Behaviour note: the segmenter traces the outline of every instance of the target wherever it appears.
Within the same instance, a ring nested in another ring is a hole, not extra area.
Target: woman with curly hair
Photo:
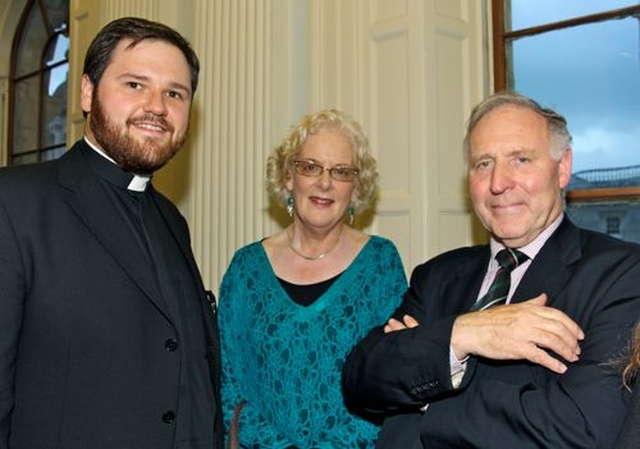
[[[267,162],[268,192],[286,208],[292,222],[284,230],[237,250],[223,279],[220,290],[219,319],[221,330],[223,369],[222,391],[225,422],[234,447],[266,448],[373,448],[378,431],[377,426],[348,412],[343,403],[340,384],[340,371],[347,353],[371,328],[384,322],[398,304],[407,286],[404,270],[395,245],[387,239],[368,235],[351,226],[355,213],[373,204],[377,183],[376,161],[370,153],[368,140],[360,125],[350,117],[336,110],[325,110],[303,117],[279,146],[274,149]]]

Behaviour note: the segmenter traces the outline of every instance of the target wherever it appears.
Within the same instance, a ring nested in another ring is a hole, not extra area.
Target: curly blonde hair
[[[348,139],[354,152],[355,158],[355,166],[359,172],[355,182],[356,197],[351,206],[356,212],[371,206],[377,198],[378,181],[377,162],[370,152],[369,141],[367,136],[359,123],[349,116],[335,109],[326,109],[304,116],[299,123],[293,126],[289,135],[283,140],[281,144],[274,148],[267,160],[267,189],[270,195],[284,206],[290,194],[286,187],[287,174],[293,169],[294,161],[300,153],[308,137],[317,133],[322,129],[329,128],[337,129]]]
[[[630,387],[638,373],[640,368],[640,320],[635,326],[631,339],[628,355],[623,359],[623,363],[621,369],[622,380],[625,387],[630,388]]]

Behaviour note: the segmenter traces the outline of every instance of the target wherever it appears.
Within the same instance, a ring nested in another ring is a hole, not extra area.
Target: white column
[[[201,60],[201,85],[196,102],[197,117],[194,124],[197,129],[191,142],[189,202],[187,206],[195,253],[207,286],[217,292],[220,280],[234,252],[240,247],[269,234],[272,226],[269,219],[264,170],[267,155],[273,144],[270,114],[272,106],[270,62],[272,55],[270,9],[272,2],[251,0],[200,1],[194,43]]]

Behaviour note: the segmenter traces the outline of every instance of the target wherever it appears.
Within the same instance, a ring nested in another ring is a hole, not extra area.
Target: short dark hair
[[[191,78],[191,95],[195,93],[197,86],[200,66],[198,58],[191,45],[183,36],[173,29],[161,23],[137,17],[125,17],[114,20],[101,29],[90,44],[85,57],[83,73],[87,75],[96,88],[102,76],[111,59],[112,52],[122,39],[131,39],[128,49],[134,47],[143,40],[159,40],[174,45],[182,51],[189,65]]]

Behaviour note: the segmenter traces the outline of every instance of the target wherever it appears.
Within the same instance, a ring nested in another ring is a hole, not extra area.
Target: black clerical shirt
[[[118,223],[122,223],[125,229],[114,228],[113,232],[128,232],[135,238],[131,245],[144,254],[149,266],[154,272],[159,298],[155,298],[166,307],[163,312],[173,324],[179,337],[171,351],[179,353],[182,359],[177,411],[171,418],[176,425],[175,449],[208,449],[214,446],[213,426],[215,415],[215,402],[209,369],[204,356],[206,344],[205,333],[197,282],[189,268],[187,260],[156,203],[156,194],[151,184],[123,170],[94,149],[85,152],[92,171],[97,175],[119,214]]]

